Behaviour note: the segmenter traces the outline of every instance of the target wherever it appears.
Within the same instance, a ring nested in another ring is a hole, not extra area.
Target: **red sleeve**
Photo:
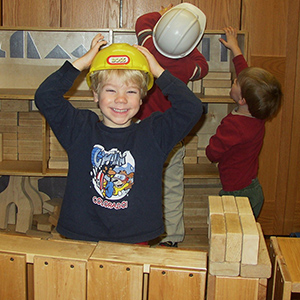
[[[236,73],[238,77],[238,74],[244,69],[248,67],[248,65],[243,55],[241,55],[243,54],[239,55],[233,58],[233,60],[232,60],[234,64]]]
[[[196,47],[187,57],[189,57],[194,65],[195,65],[195,71],[193,75],[190,79],[192,81],[198,80],[205,77],[207,74],[209,69],[208,64],[205,58]]]
[[[160,13],[156,12],[152,12],[143,15],[138,18],[135,25],[135,30],[138,40],[138,45],[142,45],[144,41],[148,36],[152,36],[154,26],[157,23],[161,16]]]

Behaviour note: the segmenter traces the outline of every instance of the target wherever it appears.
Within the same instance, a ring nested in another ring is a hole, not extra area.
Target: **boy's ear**
[[[142,105],[143,101],[143,99],[140,99],[140,107]]]
[[[244,99],[246,98],[240,98],[238,102],[239,105],[242,106],[247,104],[246,100]]]
[[[93,94],[94,102],[97,102],[95,103],[99,102],[99,97],[97,93],[93,90]]]

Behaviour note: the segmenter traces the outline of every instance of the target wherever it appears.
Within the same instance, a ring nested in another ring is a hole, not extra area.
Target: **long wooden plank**
[[[259,235],[257,227],[256,222],[253,215],[240,215],[240,219],[243,233],[243,241],[242,254],[241,263],[244,264],[249,264],[256,265],[258,261],[259,238]]]
[[[262,230],[261,225],[257,222],[257,226],[259,234],[259,242],[258,262],[256,265],[250,264],[241,264],[241,270],[240,274],[242,277],[257,278],[270,278],[271,276],[272,267],[268,251]]]
[[[7,252],[19,254],[26,254],[26,263],[33,263],[33,258],[36,256],[54,257],[58,258],[78,260],[82,260],[86,261],[90,256],[94,249],[97,243],[82,242],[69,240],[58,241],[50,240],[42,240],[38,238],[32,238],[20,236],[15,236],[3,234],[0,234],[0,252]]]

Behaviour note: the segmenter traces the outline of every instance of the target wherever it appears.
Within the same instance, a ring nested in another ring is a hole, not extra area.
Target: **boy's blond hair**
[[[101,70],[92,74],[90,78],[91,80],[91,89],[97,93],[99,95],[103,85],[111,78],[114,77],[118,78],[121,82],[126,83],[124,84],[132,83],[136,84],[140,89],[141,100],[142,99],[147,95],[147,88],[149,80],[148,76],[145,72],[137,70],[112,69],[108,69],[106,70]]]
[[[260,119],[269,119],[275,116],[279,109],[281,105],[282,95],[281,86],[277,79],[269,72],[261,68],[255,67],[249,67],[240,72],[237,78],[237,82],[241,89],[241,96],[245,99],[248,106],[249,111],[253,117]]]

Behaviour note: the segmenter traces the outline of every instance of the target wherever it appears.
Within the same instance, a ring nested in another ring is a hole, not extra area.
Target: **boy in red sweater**
[[[262,188],[257,178],[258,170],[258,158],[263,142],[265,130],[265,121],[272,118],[276,114],[280,107],[282,94],[280,84],[272,74],[260,68],[248,67],[237,41],[237,31],[231,27],[224,29],[227,41],[220,39],[220,42],[232,51],[237,77],[234,81],[230,94],[231,98],[236,102],[237,106],[232,112],[223,119],[217,129],[216,134],[212,136],[206,149],[206,154],[210,161],[214,162],[218,162],[218,166],[222,185],[222,189],[219,195],[228,195],[248,197],[251,204],[254,215],[257,218],[261,210],[264,199]]]
[[[175,76],[180,79],[186,84],[190,81],[199,80],[208,74],[208,65],[204,56],[200,53],[196,47],[203,34],[206,21],[205,15],[194,5],[187,3],[183,3],[176,6],[170,5],[165,8],[163,6],[159,12],[153,12],[143,15],[137,19],[135,27],[139,45],[146,47],[154,56],[161,66],[169,71]],[[184,237],[183,206],[183,197],[184,187],[183,183],[184,171],[183,159],[185,154],[185,147],[181,141],[173,149],[166,160],[163,177],[163,207],[166,236],[162,239],[160,244],[164,246],[177,247],[177,243],[183,241]],[[171,104],[155,84],[144,100],[137,118],[142,120],[148,117],[153,113],[158,111],[163,112],[170,108]],[[194,18],[194,12],[198,20],[194,24],[200,23],[200,33],[194,37],[190,37],[178,46],[185,51],[176,51],[171,47],[178,36],[175,32],[176,27],[182,25],[180,35],[188,27],[181,17],[181,13],[185,15],[185,20]],[[163,40],[161,45],[158,36],[161,29],[169,41]],[[165,20],[171,21],[168,32],[164,31],[167,28],[162,26]],[[162,46],[169,47],[172,54],[169,55],[162,51]],[[173,19],[168,16],[173,13],[176,14],[176,24],[172,23]]]

